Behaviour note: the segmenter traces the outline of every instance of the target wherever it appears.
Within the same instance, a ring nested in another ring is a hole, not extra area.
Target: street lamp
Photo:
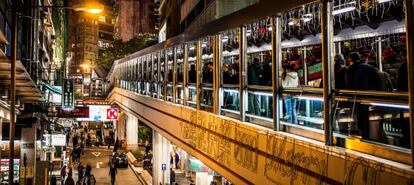
[[[9,136],[9,172],[8,177],[9,185],[13,185],[14,175],[14,146],[15,132],[16,110],[15,108],[16,104],[16,70],[17,56],[18,34],[18,25],[19,20],[18,20],[21,15],[20,11],[13,7],[13,16],[14,14],[13,20],[12,39],[11,46],[12,50],[11,74],[11,88],[10,86],[11,91],[10,100],[11,100],[10,107],[10,113]],[[81,3],[75,4],[71,6],[33,6],[33,8],[48,8],[67,9],[71,9],[75,11],[82,11],[93,14],[98,14],[104,11],[104,6],[97,0],[88,0],[88,2]]]
[[[98,14],[103,12],[104,10],[104,5],[100,3],[98,2],[100,1],[90,0],[87,2],[77,3],[71,6],[53,6],[55,5],[47,6],[34,6],[34,8],[55,8],[70,9],[76,11],[82,11],[93,14]]]
[[[98,14],[104,11],[104,5],[101,4],[97,2],[91,1],[86,2],[73,5],[73,9],[76,11],[84,11],[93,14]]]

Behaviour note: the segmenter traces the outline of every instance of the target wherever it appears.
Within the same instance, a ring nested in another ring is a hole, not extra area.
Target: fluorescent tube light
[[[298,99],[307,100],[322,101],[323,101],[323,98],[319,97],[307,96],[297,96]]]
[[[272,93],[260,92],[248,92],[254,94],[254,95],[265,96],[273,96],[273,94]]]
[[[356,2],[354,1],[347,3],[334,7],[334,9],[332,13],[332,15],[337,15],[352,11],[356,10]]]
[[[225,92],[234,93],[239,93],[240,91],[239,90],[229,89],[224,89]]]
[[[393,1],[391,0],[377,0],[377,1],[379,4],[389,2]]]
[[[376,106],[387,107],[394,108],[409,109],[409,106],[407,105],[391,104],[385,103],[368,103],[371,105]]]

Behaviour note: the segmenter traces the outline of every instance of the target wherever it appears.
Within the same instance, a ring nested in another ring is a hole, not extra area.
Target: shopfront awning
[[[60,94],[62,94],[61,89],[59,89],[45,82],[41,81],[40,84],[41,85],[50,91],[56,94],[62,95]]]
[[[41,93],[21,62],[21,61],[18,60],[16,66],[16,98],[22,102],[37,102],[42,100],[42,95]],[[11,86],[11,60],[5,55],[3,51],[0,50],[0,85],[4,87]]]

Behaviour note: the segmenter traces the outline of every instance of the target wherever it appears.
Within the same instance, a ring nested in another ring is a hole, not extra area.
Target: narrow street
[[[112,152],[112,149],[108,149],[103,147],[99,148],[85,148],[84,153],[81,158],[81,164],[85,167],[89,163],[92,167],[92,174],[95,176],[97,185],[110,185],[109,167],[108,163],[110,156]],[[116,179],[116,185],[140,185],[142,184],[134,173],[130,167],[126,168],[118,168],[118,173]],[[73,166],[74,170],[74,180],[77,181],[78,175],[76,168],[76,166]]]

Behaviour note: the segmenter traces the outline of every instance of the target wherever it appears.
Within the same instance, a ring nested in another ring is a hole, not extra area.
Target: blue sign
[[[166,169],[166,164],[162,164],[162,171],[165,171]]]

